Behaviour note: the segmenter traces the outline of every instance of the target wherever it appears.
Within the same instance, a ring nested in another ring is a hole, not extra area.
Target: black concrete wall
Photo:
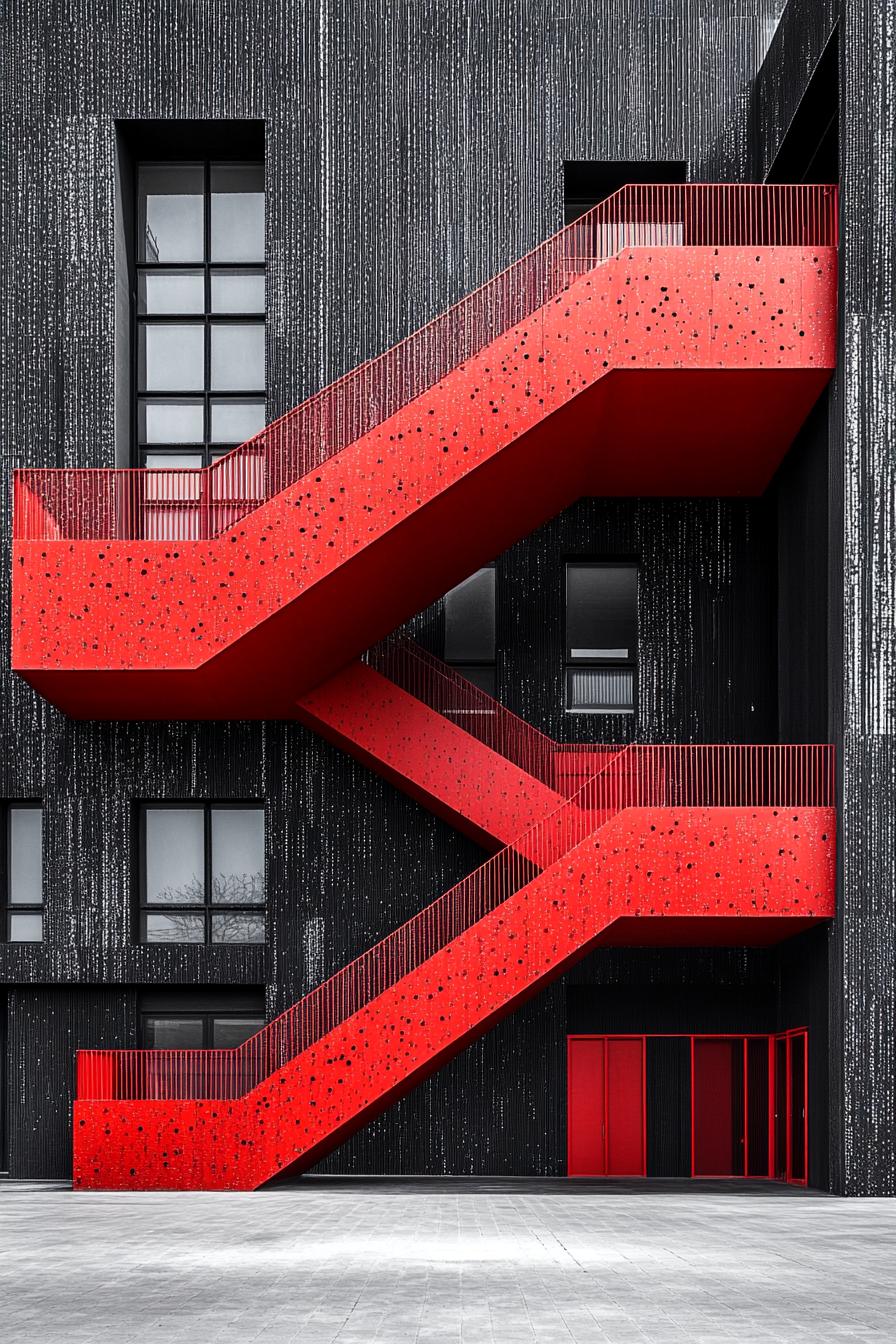
[[[293,0],[214,0],[198,8],[136,1],[113,10],[76,0],[48,12],[27,0],[4,17],[8,112],[2,218],[7,420],[0,443],[4,473],[13,465],[110,465],[128,449],[116,435],[115,120],[151,118],[264,118],[266,134],[269,416],[274,416],[349,367],[391,344],[554,230],[561,221],[564,159],[684,159],[694,179],[760,177],[772,159],[831,28],[830,6],[791,5],[756,86],[751,85],[781,7],[777,0],[587,0],[574,6],[555,0],[300,2]],[[459,878],[480,860],[476,847],[294,724],[160,725],[72,724],[8,672],[6,577],[0,584],[0,797],[42,798],[46,811],[47,942],[41,950],[0,947],[0,979],[10,990],[7,1071],[20,1109],[9,1137],[12,1170],[56,1174],[67,1167],[66,1093],[74,1046],[133,1041],[133,987],[146,983],[264,985],[274,1013]],[[812,734],[833,698],[800,708],[799,667],[818,648],[819,613],[784,654],[774,601],[782,574],[793,610],[799,606],[798,571],[774,533],[790,487],[761,503],[583,502],[502,558],[502,693],[510,705],[559,737],[636,734],[651,740],[774,740],[778,728]],[[328,1160],[328,1170],[562,1171],[564,986],[553,987]],[[140,798],[264,798],[268,805],[270,934],[268,949],[139,948],[132,943],[133,809]],[[568,554],[635,554],[643,564],[641,712],[637,723],[575,722],[562,716],[559,689],[561,561]],[[700,973],[724,980],[729,954],[609,954],[588,960],[579,975],[668,984]],[[25,1067],[29,1048],[41,1062],[41,1087]],[[3,516],[2,576],[8,575],[8,515]],[[791,512],[803,507],[797,466]],[[811,511],[800,524],[812,536],[818,519]],[[867,779],[881,785],[882,754]],[[860,984],[858,945],[848,952]]]
[[[838,910],[825,963],[815,962],[820,975],[826,967],[829,1032],[830,1185],[844,1194],[896,1194],[896,981],[893,952],[896,929],[896,576],[893,563],[896,515],[894,294],[896,290],[896,226],[892,208],[896,163],[896,10],[873,0],[790,0],[753,93],[749,115],[756,177],[772,171],[794,121],[799,91],[822,60],[836,25],[839,63],[839,152],[841,191],[840,365],[828,395],[828,443],[817,442],[816,457],[827,455],[826,500],[817,504],[827,515],[827,737],[837,745],[840,770]]]

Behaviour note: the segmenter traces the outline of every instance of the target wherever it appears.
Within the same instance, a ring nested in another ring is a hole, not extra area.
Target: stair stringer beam
[[[238,1101],[77,1101],[74,1110],[74,1183],[79,1188],[253,1189],[282,1173],[304,1171],[590,950],[615,920],[714,919],[814,921],[833,916],[834,818],[833,809],[725,808],[698,809],[626,808],[565,856]]]

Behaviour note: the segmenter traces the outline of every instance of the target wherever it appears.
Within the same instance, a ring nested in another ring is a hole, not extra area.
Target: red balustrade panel
[[[214,467],[198,472],[24,472],[16,475],[12,664],[43,694],[74,715],[97,717],[273,717],[477,567],[584,493],[723,495],[761,492],[834,367],[836,321],[836,199],[831,188],[673,188],[625,195],[560,234],[398,348],[333,385]],[[718,452],[719,426],[724,424],[726,452]]]
[[[713,942],[713,930],[721,925],[735,943],[750,943],[753,924],[761,941],[783,936],[833,914],[834,822],[830,748],[652,748],[634,747],[620,753],[613,766],[488,863],[236,1050],[203,1052],[130,1051],[85,1053],[79,1068],[80,1091],[75,1126],[76,1179],[81,1185],[235,1188],[259,1185],[284,1168],[306,1168],[538,988],[626,923],[630,930],[667,928],[676,942],[683,924],[698,943]]]

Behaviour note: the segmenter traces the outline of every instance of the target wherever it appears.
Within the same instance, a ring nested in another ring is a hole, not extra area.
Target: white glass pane
[[[212,836],[212,899],[214,903],[243,905],[263,903],[265,898],[264,881],[264,846],[265,826],[263,809],[213,809],[211,818]]]
[[[611,713],[633,713],[634,674],[632,668],[619,668],[567,668],[567,710],[574,712]]]
[[[146,863],[146,902],[152,904],[201,904],[204,900],[204,814],[201,809],[171,808],[148,808],[145,813]]]
[[[238,1018],[214,1018],[212,1025],[212,1044],[216,1049],[237,1047],[251,1036],[256,1034],[265,1025],[263,1016]]]
[[[265,313],[265,276],[263,272],[255,271],[213,271],[211,275],[211,311],[219,313]]]
[[[230,912],[226,913],[215,913],[212,917],[212,942],[245,944],[250,943],[263,943],[265,939],[265,921],[263,912],[254,913],[248,912]]]
[[[202,391],[205,381],[204,356],[204,328],[202,324],[151,323],[140,325],[139,356],[139,380],[141,391]]]
[[[9,942],[41,942],[43,937],[43,924],[42,915],[38,913],[12,913],[9,917]]]
[[[259,500],[264,498],[265,461],[263,452],[257,449],[244,448],[234,453],[212,455],[213,468],[210,472],[210,495],[213,500]]]
[[[168,453],[147,451],[144,456],[144,464],[146,468],[158,470],[165,469],[171,470],[178,469],[196,469],[202,467],[202,455],[198,453],[186,453],[174,452]],[[145,493],[148,498],[156,497],[171,498],[170,492],[160,496],[150,489],[152,482],[148,482]],[[192,478],[188,478],[190,482],[190,493],[188,497],[192,498],[193,485]],[[198,498],[198,485],[194,496]],[[153,482],[161,478],[152,478]],[[184,498],[182,493],[178,498]]]
[[[218,262],[264,262],[264,165],[218,164],[211,167],[211,260]]]
[[[203,943],[205,938],[204,915],[197,913],[181,913],[174,912],[162,914],[149,912],[146,917],[146,941],[150,943]]]
[[[204,171],[201,165],[162,165],[140,165],[138,172],[138,260],[142,262],[191,262],[204,260]]]
[[[202,443],[204,437],[203,402],[180,400],[165,401],[140,401],[138,408],[138,434],[140,443],[158,444]]]
[[[205,310],[204,276],[202,271],[159,271],[139,272],[138,277],[138,311],[142,314],[202,314]]]
[[[203,477],[197,469],[202,467],[202,455],[195,453],[166,453],[149,451],[144,456],[145,476],[141,482],[147,520],[165,518],[166,532],[160,533],[147,529],[144,535],[172,539],[191,539],[198,535],[199,512],[192,505],[201,498]],[[179,508],[159,509],[158,504],[188,506]]]
[[[238,324],[213,324],[211,328],[211,388],[215,391],[250,391],[265,388],[264,324],[260,323]]]
[[[10,825],[9,904],[42,904],[42,810],[38,808],[22,808],[12,807],[9,815]]]
[[[203,1047],[203,1020],[197,1017],[178,1017],[166,1015],[157,1017],[148,1017],[144,1019],[144,1039],[148,1048],[163,1049],[197,1049]]]
[[[241,444],[253,437],[265,426],[265,402],[261,400],[211,400],[211,442],[218,443]]]
[[[199,511],[195,508],[182,507],[177,509],[166,509],[155,506],[149,506],[143,509],[143,535],[146,540],[187,541],[199,539],[201,532],[201,517]]]

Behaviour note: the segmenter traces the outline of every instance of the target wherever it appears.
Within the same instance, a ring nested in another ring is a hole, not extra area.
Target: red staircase
[[[482,867],[236,1050],[80,1052],[74,1136],[76,1185],[109,1188],[252,1188],[284,1172],[304,1170],[598,943],[771,943],[833,913],[832,759],[828,747],[562,747],[528,728],[428,656],[393,643],[362,664],[353,661],[441,594],[582,494],[711,496],[761,493],[835,366],[837,198],[833,187],[677,186],[625,188],[404,342],[336,382],[210,468],[195,471],[19,470],[14,487],[12,667],[66,713],[89,718],[300,718],[498,852]]]
[[[496,554],[583,494],[728,495],[761,493],[835,365],[836,190],[828,187],[672,186],[625,188],[395,348],[347,375],[211,467],[203,470],[23,470],[15,477],[12,666],[48,699],[74,716],[98,718],[263,718],[288,716],[295,701]]]
[[[453,669],[406,638],[395,638],[372,652],[365,661],[352,663],[299,701],[294,712],[301,721],[489,849],[520,842],[535,823],[556,812],[563,801],[577,793],[588,779],[609,764],[623,748],[561,745],[536,730]]]
[[[628,747],[553,814],[234,1051],[81,1051],[74,1117],[74,1181],[79,1188],[249,1189],[280,1174],[304,1171],[525,999],[601,942],[768,943],[833,915],[832,752],[827,747]]]

